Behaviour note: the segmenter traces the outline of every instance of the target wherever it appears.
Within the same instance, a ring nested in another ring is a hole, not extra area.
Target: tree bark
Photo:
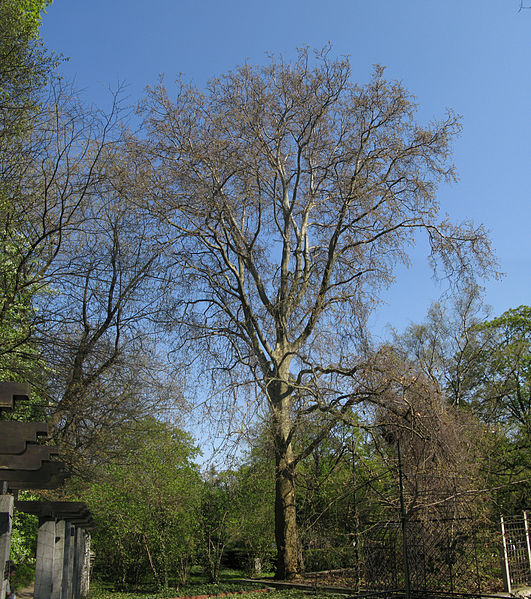
[[[302,557],[297,528],[294,477],[294,469],[287,457],[278,455],[277,459],[275,513],[275,533],[277,549],[277,557],[276,578],[281,580],[288,579],[293,579],[299,576],[302,570]]]
[[[299,540],[296,516],[295,471],[294,454],[291,439],[291,419],[290,414],[292,405],[291,391],[285,377],[280,378],[269,386],[269,394],[272,402],[274,429],[273,434],[274,440],[276,467],[275,520],[275,536],[277,549],[276,578],[281,580],[297,578],[302,572],[303,568],[302,553]],[[285,376],[290,367],[286,367]]]

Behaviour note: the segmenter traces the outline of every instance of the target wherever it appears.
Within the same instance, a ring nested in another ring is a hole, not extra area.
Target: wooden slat
[[[10,491],[27,490],[48,490],[57,489],[63,486],[67,477],[65,473],[51,476],[48,480],[40,482],[32,481],[8,481],[8,488]]]
[[[58,455],[58,449],[53,446],[35,445],[27,444],[26,451],[22,454],[0,454],[0,480],[3,476],[3,471],[12,470],[38,470],[42,467],[42,462],[50,460],[50,456]]]
[[[91,529],[92,529],[96,527],[94,520],[90,517],[89,518],[79,519],[73,519],[69,520],[70,522],[79,528],[86,529],[84,530]]]
[[[41,488],[39,487],[20,487],[12,486],[11,483],[19,482],[24,484],[29,483],[45,483],[53,477],[66,477],[64,463],[59,462],[43,461],[40,470],[0,470],[0,480],[8,481],[8,486],[12,488]]]
[[[37,442],[39,437],[48,436],[48,424],[44,423],[9,421],[0,421],[0,454],[19,454],[26,451],[26,446],[28,442],[34,443]]]
[[[0,408],[9,409],[14,409],[14,400],[29,400],[29,386],[27,383],[7,382],[0,382]]]
[[[41,516],[45,516],[52,515],[58,517],[64,516],[79,517],[79,518],[89,516],[89,511],[86,504],[82,502],[50,501],[29,501],[15,500],[15,508],[25,513]]]
[[[44,518],[55,518],[59,520],[67,520],[82,528],[90,528],[94,526],[94,522],[90,513],[85,503],[81,502],[38,501],[24,501],[16,500],[15,505],[16,509],[25,513],[32,514]]]

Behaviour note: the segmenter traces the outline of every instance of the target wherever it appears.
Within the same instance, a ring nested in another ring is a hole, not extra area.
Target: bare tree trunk
[[[274,441],[276,465],[275,522],[275,535],[277,550],[276,579],[293,579],[300,575],[303,569],[301,547],[300,547],[296,517],[295,464],[291,439],[291,421],[290,414],[292,401],[290,388],[284,381],[275,381],[270,386],[269,391],[273,406],[274,418]]]
[[[292,579],[300,575],[302,568],[302,558],[297,528],[294,477],[294,470],[286,456],[277,456],[275,514],[275,533],[277,549],[277,558],[276,579]]]

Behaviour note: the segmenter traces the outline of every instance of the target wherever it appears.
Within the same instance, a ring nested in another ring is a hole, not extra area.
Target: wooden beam
[[[55,488],[64,482],[67,475],[65,471],[65,465],[61,462],[53,462],[43,461],[40,469],[31,471],[29,470],[4,470],[0,471],[0,480],[8,481],[8,487],[12,489],[36,489]],[[48,483],[57,486],[46,486]],[[62,481],[57,484],[57,481]]]
[[[60,520],[66,520],[79,527],[87,529],[94,526],[94,522],[86,504],[82,502],[41,501],[26,501],[18,500],[14,503],[16,509],[28,514],[32,514],[44,519],[49,518]]]
[[[27,443],[36,443],[42,437],[48,437],[48,423],[8,421],[0,421],[0,454],[20,454],[26,451],[26,447]]]
[[[40,470],[43,461],[49,461],[51,456],[60,454],[55,446],[35,445],[27,444],[25,453],[19,454],[0,454],[0,480],[3,476],[3,471],[10,470]]]
[[[0,408],[7,409],[13,409],[15,400],[29,401],[29,386],[27,383],[7,382],[0,382]]]

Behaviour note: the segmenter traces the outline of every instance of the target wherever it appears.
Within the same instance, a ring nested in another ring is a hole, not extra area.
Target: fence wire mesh
[[[362,539],[360,589],[381,590],[404,589],[408,585],[405,576],[409,573],[409,588],[413,591],[433,591],[453,593],[470,593],[475,594],[502,591],[502,576],[499,549],[499,535],[494,526],[479,524],[472,519],[446,520],[408,520],[403,530],[401,522],[390,522],[373,527],[365,532]],[[407,571],[405,566],[404,549],[407,553]],[[406,537],[405,542],[402,536],[404,529]]]
[[[416,593],[447,593],[480,595],[504,591],[500,547],[500,532],[494,523],[481,523],[473,519],[418,519],[407,521],[404,528],[399,520],[369,524],[354,537],[350,546],[335,550],[339,560],[335,564],[341,567],[341,572],[336,574],[342,577],[344,586],[350,587],[354,592],[373,591],[403,591],[407,588]],[[404,556],[405,550],[407,555],[407,570]]]
[[[417,486],[410,492],[406,486],[404,497],[405,511],[401,507],[400,495],[395,473],[390,471],[385,478],[380,476],[378,494],[365,504],[355,499],[351,513],[352,517],[342,537],[337,536],[322,544],[318,535],[312,535],[312,545],[305,553],[306,568],[310,571],[324,571],[319,584],[327,584],[327,578],[340,577],[343,585],[357,592],[395,592],[418,594],[492,594],[504,591],[504,570],[499,520],[493,521],[486,514],[484,498],[459,492],[459,479],[449,488],[444,488],[442,481],[434,477],[416,477]],[[379,517],[362,507],[367,504],[375,506],[379,500]],[[514,552],[521,552],[524,548],[514,545]]]
[[[525,586],[531,585],[531,550],[529,518],[529,512],[524,512],[523,514],[510,517],[502,517],[501,524],[503,539],[506,583],[509,591],[514,587]]]

